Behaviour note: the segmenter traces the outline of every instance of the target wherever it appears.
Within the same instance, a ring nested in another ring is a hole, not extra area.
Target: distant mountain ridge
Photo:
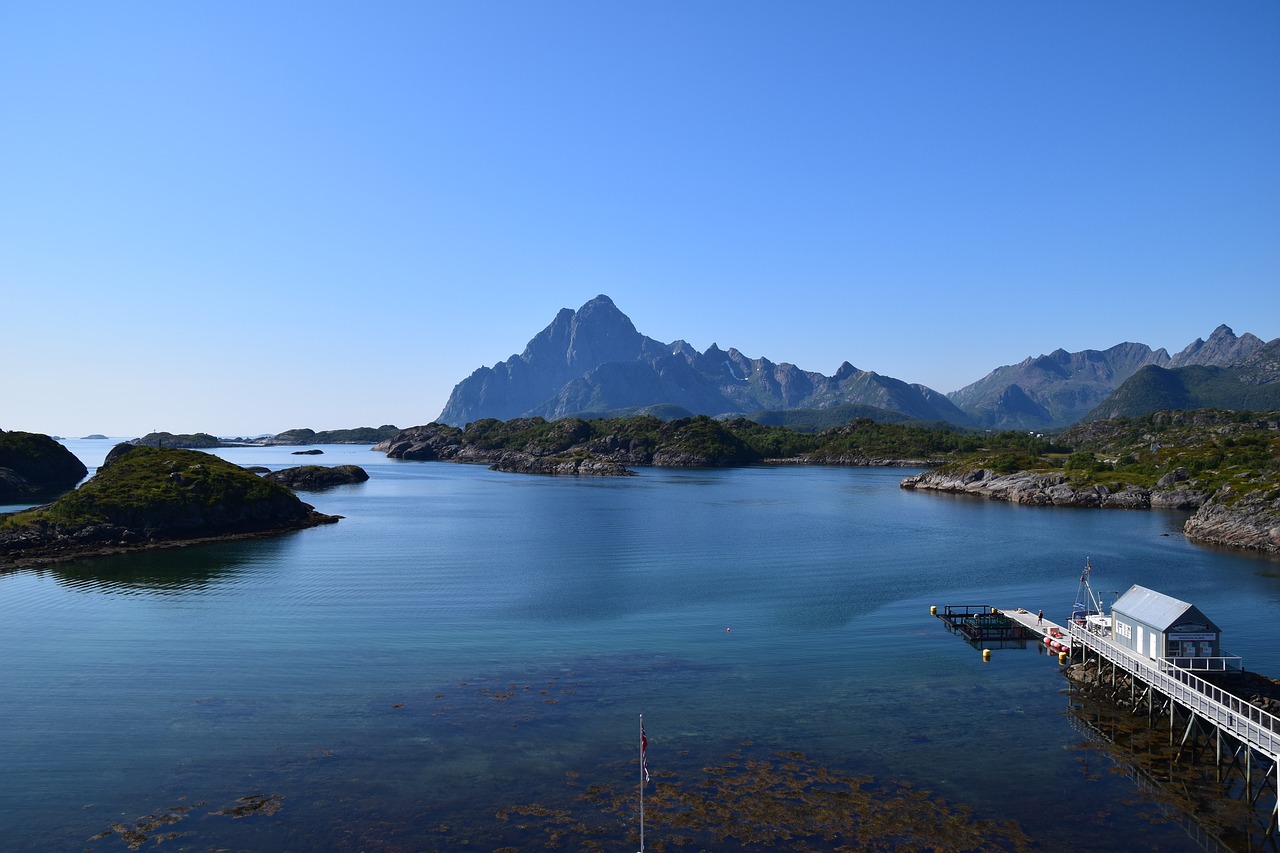
[[[437,421],[458,427],[483,418],[506,420],[519,417],[618,417],[640,413],[713,416],[766,415],[771,420],[816,424],[828,422],[827,412],[852,411],[883,422],[910,419],[993,429],[1054,430],[1109,413],[1138,417],[1157,410],[1194,407],[1197,403],[1224,408],[1276,408],[1276,341],[1266,343],[1250,333],[1239,336],[1222,324],[1205,340],[1199,338],[1174,356],[1141,343],[1125,342],[1106,349],[1070,353],[1062,349],[997,368],[980,380],[948,394],[842,363],[831,377],[712,345],[702,353],[681,339],[667,344],[641,334],[607,296],[600,294],[577,310],[561,309],[550,324],[530,340],[522,353],[490,367],[481,367],[456,385]],[[1110,398],[1130,382],[1136,383],[1113,403]]]
[[[1140,417],[1158,410],[1209,407],[1237,409],[1268,409],[1277,406],[1275,390],[1262,387],[1249,392],[1244,386],[1277,382],[1275,369],[1268,375],[1263,365],[1250,366],[1280,341],[1268,343],[1249,333],[1238,336],[1226,325],[1219,325],[1207,340],[1198,338],[1171,358],[1164,349],[1153,350],[1145,344],[1123,343],[1102,351],[1088,350],[1072,354],[1061,350],[997,369],[982,379],[947,396],[981,426],[1006,429],[1057,429],[1082,421],[1115,416]]]
[[[1152,365],[1139,370],[1081,420],[1092,421],[1120,417],[1141,417],[1158,410],[1217,408],[1222,409],[1262,411],[1280,408],[1280,338],[1265,343],[1250,334],[1236,339],[1229,329],[1222,325],[1207,342],[1198,340],[1177,356],[1168,368]],[[1181,366],[1174,366],[1185,353],[1188,357],[1181,360]]]
[[[606,295],[597,296],[576,311],[562,308],[552,323],[530,341],[523,352],[491,367],[481,367],[455,387],[437,421],[457,427],[482,418],[601,416],[655,406],[675,406],[696,414],[724,416],[764,410],[822,409],[843,405],[865,405],[917,419],[969,424],[969,418],[942,394],[931,389],[842,364],[833,377],[798,369],[795,365],[748,357],[734,348],[723,350],[714,343],[702,354],[682,339],[666,345],[641,334]]]
[[[1058,349],[1049,354],[1027,359],[1018,364],[999,367],[982,379],[949,394],[951,400],[981,426],[1000,429],[1054,429],[1071,425],[1097,406],[1126,379],[1144,366],[1169,364],[1170,358],[1165,349],[1153,350],[1145,344],[1126,342],[1102,351],[1089,350],[1073,353]]]

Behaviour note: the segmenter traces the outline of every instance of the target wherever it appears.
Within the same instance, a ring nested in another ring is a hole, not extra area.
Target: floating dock
[[[1024,609],[1003,609],[986,604],[980,605],[945,605],[941,611],[933,607],[934,614],[948,624],[949,628],[960,634],[972,643],[983,643],[991,641],[1003,644],[1012,642],[1022,648],[1028,640],[1048,641],[1044,644],[1056,643],[1060,648],[1050,646],[1052,651],[1064,651],[1070,646],[1070,641],[1065,627]]]

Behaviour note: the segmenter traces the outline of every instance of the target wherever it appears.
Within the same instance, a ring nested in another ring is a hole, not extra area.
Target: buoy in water
[[[982,649],[982,657],[984,662],[989,662],[991,657],[991,653],[990,649]]]
[[[937,609],[936,605],[930,607],[930,611],[931,615],[936,616],[937,614]]]
[[[731,628],[727,627],[725,628],[726,632],[731,632]]]
[[[1059,664],[1061,665],[1065,665],[1068,655],[1067,651],[1063,651],[1058,654]]]

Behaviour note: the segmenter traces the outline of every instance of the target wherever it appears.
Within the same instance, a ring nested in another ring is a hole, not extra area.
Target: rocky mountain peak
[[[1195,365],[1225,367],[1247,359],[1264,345],[1263,341],[1250,333],[1237,337],[1231,328],[1223,323],[1215,329],[1207,341],[1198,338],[1172,358],[1167,367],[1174,368]]]
[[[576,311],[562,309],[551,323],[530,341],[523,352],[491,367],[481,367],[455,387],[437,421],[458,426],[483,418],[586,416],[665,405],[698,414],[717,415],[778,409],[819,408],[853,404],[882,408],[929,420],[969,421],[964,414],[940,394],[872,373],[861,373],[845,363],[838,378],[804,371],[787,362],[776,364],[765,358],[750,358],[732,346],[726,351],[714,343],[702,354],[682,339],[667,345],[642,335],[606,295],[599,295]]]

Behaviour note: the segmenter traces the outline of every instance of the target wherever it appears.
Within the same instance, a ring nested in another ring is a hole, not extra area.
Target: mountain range
[[[670,418],[701,413],[718,417],[742,415],[761,422],[822,422],[821,413],[853,413],[882,420],[923,420],[973,427],[1038,430],[1062,428],[1086,418],[1126,414],[1163,400],[1198,401],[1222,408],[1274,408],[1280,393],[1280,339],[1265,343],[1249,333],[1239,337],[1221,325],[1206,340],[1198,339],[1174,356],[1138,343],[1121,343],[1106,350],[1069,353],[1061,349],[994,370],[984,378],[949,394],[843,363],[832,376],[801,370],[793,364],[748,357],[733,347],[724,350],[714,343],[702,353],[681,339],[668,344],[642,335],[609,297],[600,294],[576,311],[563,308],[549,325],[530,340],[522,353],[490,367],[481,367],[455,386],[437,422],[458,426],[480,419],[598,417],[648,413]]]

